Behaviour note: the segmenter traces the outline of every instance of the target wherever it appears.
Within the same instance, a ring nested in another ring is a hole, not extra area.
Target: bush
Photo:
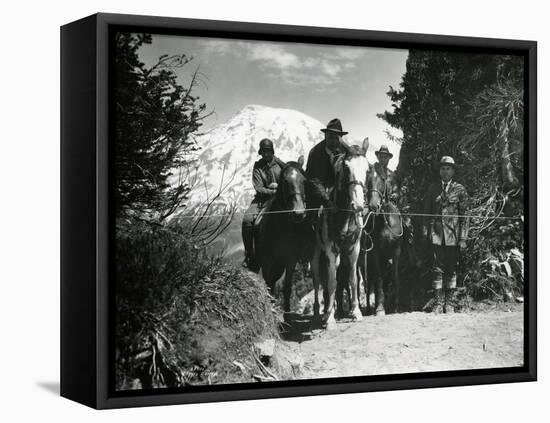
[[[219,258],[212,257],[190,246],[179,227],[155,227],[145,223],[133,224],[124,223],[117,226],[116,255],[116,389],[172,387],[221,382],[227,383],[249,381],[235,361],[245,366],[254,366],[252,343],[262,338],[276,338],[278,324],[270,296],[264,283],[251,273],[222,263]]]

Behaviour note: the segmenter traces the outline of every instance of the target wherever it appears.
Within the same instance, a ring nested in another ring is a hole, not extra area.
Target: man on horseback
[[[464,187],[453,179],[455,171],[455,163],[453,158],[449,156],[443,156],[440,162],[440,181],[430,186],[424,202],[424,214],[429,215],[425,217],[424,233],[430,241],[434,250],[433,284],[434,296],[425,307],[425,311],[452,313],[454,312],[456,300],[456,274],[459,252],[465,250],[468,233],[469,222],[466,216],[468,201],[468,195]]]
[[[366,246],[364,250],[360,268],[366,281],[367,300],[369,309],[375,307],[375,315],[384,315],[386,311],[386,292],[393,292],[393,305],[396,312],[401,311],[400,277],[399,271],[402,241],[405,229],[400,211],[396,204],[397,200],[398,186],[395,173],[388,168],[389,161],[393,156],[386,145],[382,145],[379,150],[375,152],[378,162],[371,167],[367,176],[367,197],[368,209],[366,229],[363,233],[363,241]],[[391,278],[386,280],[386,269],[391,262]],[[367,253],[369,262],[367,278]]]
[[[321,206],[331,209],[335,206],[331,202],[329,190],[333,188],[335,180],[334,165],[336,158],[345,153],[342,137],[348,133],[342,130],[342,125],[339,119],[332,119],[328,124],[326,128],[320,129],[325,135],[324,140],[320,142],[312,148],[309,154],[307,163],[306,172],[308,183],[306,190],[307,208],[317,208]],[[317,216],[317,210],[310,215]]]
[[[257,266],[255,262],[255,251],[257,250],[258,230],[262,215],[272,201],[277,190],[277,184],[282,170],[285,164],[279,159],[275,155],[273,143],[270,139],[265,138],[260,141],[258,154],[263,157],[254,163],[252,175],[252,180],[253,186],[256,192],[255,197],[243,216],[242,227],[242,236],[245,253],[245,258],[242,266],[255,270]]]
[[[390,201],[394,203],[397,201],[398,195],[398,187],[395,172],[389,169],[388,166],[389,162],[393,156],[386,145],[381,145],[379,149],[375,154],[378,160],[374,165],[374,169],[379,176],[385,181],[384,201]]]

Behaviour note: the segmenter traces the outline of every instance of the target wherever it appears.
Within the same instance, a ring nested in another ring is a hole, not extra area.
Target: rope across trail
[[[462,218],[494,219],[513,220],[523,220],[523,216],[494,216],[472,215],[450,215],[421,213],[387,212],[377,212],[378,215],[383,215],[387,216],[392,215],[407,216],[430,217]],[[193,219],[199,217],[221,217],[240,216],[253,215],[256,213],[235,212],[233,213],[217,213],[189,215],[181,215],[177,217],[180,218]],[[328,210],[344,211],[352,213],[356,212],[350,209],[336,208],[338,207],[330,208],[318,207],[316,208],[306,208],[302,211],[330,211]],[[264,211],[262,215],[272,214],[295,213],[291,210],[278,210],[274,211]]]

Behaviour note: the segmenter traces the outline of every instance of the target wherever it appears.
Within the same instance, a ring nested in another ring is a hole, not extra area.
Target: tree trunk
[[[518,180],[514,172],[510,157],[510,150],[509,129],[507,123],[502,123],[500,133],[499,135],[500,141],[498,144],[502,146],[501,155],[501,166],[502,172],[503,190],[507,192],[518,187]]]

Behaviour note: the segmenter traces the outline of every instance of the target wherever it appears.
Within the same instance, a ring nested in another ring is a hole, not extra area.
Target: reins
[[[399,222],[401,229],[399,234],[394,232],[390,223],[388,219],[388,213],[382,211],[384,222],[389,232],[395,237],[400,238],[404,232],[403,219],[400,213],[390,213],[399,216]],[[384,208],[384,206],[390,204],[387,193],[388,189],[388,185],[384,179],[384,194],[375,188],[367,188],[367,197],[369,193],[375,192],[379,194],[381,199],[381,203],[379,209],[380,210]],[[374,220],[377,214],[374,214],[373,219],[373,231],[374,229]],[[370,211],[367,216],[374,212]],[[366,235],[370,235],[371,232]]]

